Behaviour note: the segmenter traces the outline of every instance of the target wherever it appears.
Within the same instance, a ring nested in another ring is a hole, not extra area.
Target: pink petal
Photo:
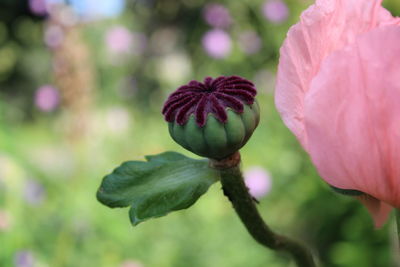
[[[340,51],[335,52],[324,61],[318,74],[314,79],[305,100],[305,122],[308,139],[308,151],[321,176],[330,184],[338,188],[358,190],[400,209],[400,77],[400,26],[384,26],[371,31],[357,38],[353,44]]]
[[[281,55],[278,71],[275,100],[277,107],[286,125],[296,136],[307,151],[307,138],[304,127],[304,97],[308,90],[313,77],[318,73],[321,63],[326,57],[334,51],[340,49],[349,44],[353,43],[357,35],[367,32],[381,25],[400,23],[399,19],[393,18],[381,5],[381,0],[317,0],[315,4],[309,7],[302,15],[299,23],[293,26],[289,31],[286,39],[280,51]]]
[[[367,195],[365,195],[357,197],[366,207],[372,216],[374,221],[375,227],[378,228],[382,227],[383,225],[387,220],[392,209],[392,207],[381,201],[377,200],[377,199]]]

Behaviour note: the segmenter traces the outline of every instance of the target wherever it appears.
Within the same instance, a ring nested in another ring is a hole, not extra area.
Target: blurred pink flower
[[[121,267],[143,267],[145,266],[140,263],[141,262],[130,260],[126,260],[128,261],[124,261],[121,265]]]
[[[293,132],[310,155],[320,174],[325,181],[336,188],[361,191],[366,194],[358,197],[367,207],[373,216],[378,227],[385,222],[392,206],[400,209],[400,126],[400,79],[400,18],[393,18],[388,11],[381,6],[381,0],[318,0],[301,15],[301,21],[290,29],[281,51],[275,96],[276,105],[287,127]]]
[[[246,185],[249,189],[250,194],[254,197],[256,198],[260,198],[268,194],[271,188],[271,180],[270,175],[267,170],[261,167],[252,167],[244,172],[245,182]]]
[[[44,41],[47,46],[54,49],[61,45],[64,40],[64,32],[62,28],[60,26],[56,25],[51,25],[47,27],[46,28],[44,34]]]
[[[10,219],[10,214],[6,211],[4,210],[0,210],[0,231],[5,231],[9,229],[11,224]]]
[[[41,110],[47,112],[53,111],[58,105],[60,100],[60,98],[58,90],[53,87],[49,85],[44,85],[37,90],[35,96],[35,105]]]
[[[128,53],[132,52],[133,38],[132,33],[126,27],[122,26],[116,26],[112,28],[106,33],[106,39],[105,39],[108,50],[113,53],[119,54]]]
[[[203,16],[205,20],[210,26],[220,28],[224,28],[228,27],[232,23],[232,19],[229,12],[227,8],[220,4],[211,3],[206,5],[203,11]]]
[[[203,36],[202,42],[203,46],[203,47],[208,54],[208,55],[217,59],[221,59],[227,57],[231,51],[231,39],[229,35],[225,31],[218,29],[214,29],[209,31]]]
[[[281,23],[287,20],[287,19],[289,15],[289,10],[286,4],[281,0],[268,0],[264,3],[262,11],[266,19],[274,23]]]
[[[47,14],[47,9],[46,0],[29,0],[29,7],[32,13],[39,16],[42,16]]]
[[[262,42],[259,36],[256,32],[252,31],[245,31],[239,35],[239,45],[242,51],[247,54],[254,54],[260,51],[262,44]]]

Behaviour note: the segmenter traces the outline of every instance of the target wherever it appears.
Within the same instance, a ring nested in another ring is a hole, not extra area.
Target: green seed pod
[[[201,156],[219,160],[227,157],[233,154],[243,147],[249,139],[257,126],[260,118],[259,106],[254,97],[256,93],[256,89],[252,83],[242,78],[235,76],[228,77],[220,77],[216,79],[206,78],[204,83],[193,81],[186,85],[181,87],[170,96],[164,106],[163,113],[166,119],[169,123],[169,131],[172,138],[183,147],[192,152]]]

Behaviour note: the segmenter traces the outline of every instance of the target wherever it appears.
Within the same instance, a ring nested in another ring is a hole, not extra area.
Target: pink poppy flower
[[[385,222],[392,207],[400,208],[400,73],[400,18],[396,18],[380,5],[383,0],[317,0],[315,4],[308,8],[301,16],[300,22],[291,28],[282,47],[276,87],[275,102],[285,124],[296,136],[313,161],[323,179],[336,188],[362,191],[364,195],[358,197],[373,215],[377,228]]]

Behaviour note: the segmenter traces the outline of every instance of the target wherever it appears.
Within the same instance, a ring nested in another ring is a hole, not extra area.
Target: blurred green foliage
[[[57,84],[52,60],[57,52],[46,47],[43,38],[48,20],[30,13],[24,1],[5,1],[1,3],[0,22],[0,266],[18,266],[18,252],[27,251],[35,258],[35,266],[127,266],[136,262],[141,266],[158,267],[291,266],[290,259],[260,246],[247,234],[217,184],[190,209],[132,227],[127,217],[127,210],[111,210],[97,202],[95,194],[103,176],[125,160],[142,159],[142,155],[159,153],[170,149],[192,156],[174,143],[169,136],[167,126],[160,113],[161,106],[167,95],[177,87],[191,79],[201,80],[206,76],[228,75],[235,74],[253,80],[258,88],[262,117],[259,127],[250,141],[242,151],[243,167],[261,166],[269,170],[273,179],[272,191],[259,203],[259,209],[272,228],[303,241],[311,247],[323,266],[394,266],[393,223],[389,223],[381,229],[375,230],[371,219],[366,210],[355,200],[335,194],[319,177],[306,154],[280,119],[273,105],[273,88],[279,48],[289,27],[296,22],[301,11],[309,5],[310,1],[286,0],[291,15],[285,22],[278,24],[267,21],[261,13],[263,0],[221,1],[230,12],[234,22],[227,30],[233,41],[231,54],[223,59],[212,59],[202,48],[202,35],[211,28],[202,17],[206,0],[186,0],[178,2],[173,0],[147,1],[128,1],[124,14],[117,18],[79,23],[83,43],[89,48],[95,86],[87,116],[90,130],[78,138],[71,138],[68,123],[70,108],[63,105],[52,112],[43,112],[36,106],[34,100],[36,89],[44,84]],[[147,37],[146,50],[116,58],[110,55],[104,40],[108,30],[118,24]],[[255,31],[262,40],[261,51],[250,56],[239,49],[237,38],[245,29]],[[400,15],[400,4],[395,0],[384,3],[395,14]],[[40,186],[33,194],[28,181],[33,181]],[[80,99],[81,95],[73,95],[71,102]]]

